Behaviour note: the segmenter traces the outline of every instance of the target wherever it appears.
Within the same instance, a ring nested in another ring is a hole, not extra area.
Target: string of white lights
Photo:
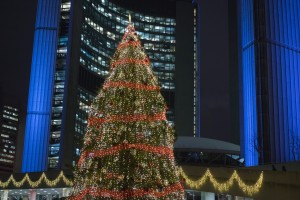
[[[212,184],[214,188],[220,192],[228,192],[232,186],[234,181],[236,181],[243,192],[248,195],[251,196],[259,192],[260,188],[262,187],[263,179],[263,173],[262,171],[258,179],[255,184],[251,185],[247,185],[241,178],[235,169],[231,177],[227,181],[222,183],[218,182],[216,178],[214,177],[209,169],[206,170],[203,176],[196,180],[191,180],[181,167],[180,172],[181,176],[185,179],[185,183],[192,188],[199,189],[209,180]],[[36,188],[44,181],[45,184],[50,187],[54,187],[62,180],[66,185],[71,186],[73,185],[73,181],[69,179],[64,175],[63,171],[62,170],[58,176],[55,179],[51,180],[47,177],[45,173],[43,173],[38,180],[34,181],[33,182],[27,173],[22,180],[18,181],[11,175],[8,180],[3,182],[0,179],[0,187],[7,188],[11,182],[17,188],[23,186],[27,182],[32,188]]]
[[[45,173],[43,172],[39,179],[35,181],[31,180],[31,179],[27,173],[25,175],[23,179],[19,181],[16,180],[12,174],[7,181],[3,182],[0,179],[0,187],[5,188],[7,188],[11,182],[15,187],[19,187],[18,188],[24,185],[26,181],[30,186],[30,187],[34,188],[38,187],[43,181],[47,186],[52,187],[56,186],[61,180],[67,185],[70,186],[74,185],[73,184],[73,182],[64,175],[63,171],[61,171],[57,177],[55,179],[51,180],[47,177]]]
[[[231,176],[226,182],[222,182],[222,183],[218,182],[209,169],[206,170],[203,176],[196,180],[193,180],[189,178],[182,168],[180,168],[180,173],[181,175],[185,180],[186,185],[192,188],[199,189],[205,184],[208,179],[212,184],[215,189],[222,193],[224,192],[228,192],[231,187],[232,187],[234,180],[238,183],[239,188],[246,194],[250,196],[252,196],[257,193],[258,193],[261,187],[262,187],[263,179],[263,173],[262,171],[258,179],[255,184],[251,185],[247,185],[241,178],[238,174],[236,170],[235,169],[233,173]]]

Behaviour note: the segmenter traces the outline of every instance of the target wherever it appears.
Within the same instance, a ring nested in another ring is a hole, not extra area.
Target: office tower
[[[242,108],[241,112],[242,120],[242,126],[241,149],[246,159],[246,165],[252,165],[292,161],[300,159],[299,145],[300,129],[300,114],[299,94],[300,80],[299,76],[300,64],[300,26],[299,22],[300,2],[296,0],[239,0],[241,50],[241,90]]]
[[[127,24],[128,14],[132,13],[132,20],[151,61],[154,72],[158,78],[162,93],[168,105],[167,118],[172,126],[175,121],[178,134],[195,136],[193,119],[194,115],[193,110],[194,63],[193,56],[194,51],[193,38],[193,5],[189,2],[174,1],[170,2],[159,2],[160,8],[151,1],[146,1],[144,6],[139,7],[132,3],[104,0],[82,0],[78,1],[64,0],[39,0],[36,20],[27,113],[22,163],[17,163],[19,169],[23,172],[45,171],[49,169],[69,169],[74,166],[79,156],[83,136],[86,129],[89,106],[108,73],[110,60]],[[176,71],[178,77],[174,79]],[[183,111],[178,113],[177,108]]]
[[[3,172],[12,172],[13,170],[15,159],[16,148],[18,129],[19,131],[19,109],[13,106],[7,104],[3,104],[0,111],[1,115],[1,120],[0,125],[1,123],[0,132],[0,171]]]
[[[201,0],[192,1],[198,6],[195,7],[196,39],[196,48],[197,74],[198,78],[197,85],[198,99],[197,97],[199,107],[197,111],[199,115],[197,120],[200,126],[198,126],[201,137],[212,138],[239,144],[239,112],[238,89],[238,73],[237,50],[237,31],[236,0],[215,0],[211,1]]]

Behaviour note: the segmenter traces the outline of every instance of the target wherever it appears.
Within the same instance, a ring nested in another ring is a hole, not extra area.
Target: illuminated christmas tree
[[[149,59],[145,53],[133,26],[130,22],[111,62],[111,68],[109,76],[104,83],[103,87],[92,104],[89,116],[87,129],[81,154],[75,174],[75,181],[74,190],[70,199],[165,199],[174,200],[183,199],[183,187],[179,178],[179,172],[175,164],[173,151],[174,131],[172,127],[168,125],[166,118],[166,105],[160,91],[156,77],[154,77]]]

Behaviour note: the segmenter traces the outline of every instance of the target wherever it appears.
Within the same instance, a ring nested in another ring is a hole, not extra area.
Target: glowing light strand
[[[71,186],[73,185],[73,182],[64,175],[63,171],[61,171],[58,176],[54,179],[53,180],[49,179],[48,178],[44,172],[42,174],[37,181],[32,181],[28,174],[29,173],[26,173],[23,179],[19,181],[16,180],[12,174],[7,181],[3,182],[0,179],[0,187],[5,188],[7,188],[11,182],[15,187],[17,187],[18,188],[22,186],[27,182],[30,186],[30,187],[34,188],[38,187],[43,181],[47,186],[52,187],[56,186],[60,181],[63,181],[66,185]]]
[[[109,81],[111,82],[105,82],[103,86],[103,89],[106,89],[110,87],[124,87],[134,89],[144,90],[155,91],[159,91],[160,89],[160,87],[158,86],[147,85],[139,83],[125,82],[119,81],[121,82],[115,82]]]
[[[206,182],[208,180],[213,184],[214,188],[221,192],[227,192],[232,187],[234,179],[238,184],[239,188],[247,195],[252,196],[260,191],[263,183],[263,173],[262,171],[256,183],[252,185],[248,185],[243,181],[235,170],[231,176],[225,183],[220,183],[216,180],[208,168],[205,173],[202,177],[197,180],[193,180],[188,177],[181,167],[180,172],[181,176],[185,179],[185,183],[191,188],[200,189]],[[0,188],[7,188],[11,182],[15,187],[22,187],[26,182],[33,188],[38,187],[43,181],[48,187],[53,187],[57,185],[62,180],[66,185],[71,186],[73,185],[73,182],[64,175],[62,170],[59,175],[53,180],[48,179],[44,172],[37,181],[32,181],[27,173],[22,180],[18,181],[11,175],[8,180],[4,182],[0,180]],[[148,190],[149,194],[154,191]],[[164,189],[164,191],[168,191],[168,189]],[[76,199],[78,198],[73,198]]]
[[[122,122],[129,122],[142,121],[146,121],[148,122],[153,121],[166,120],[166,117],[165,112],[161,112],[163,113],[158,113],[151,116],[152,115],[114,115],[106,116],[106,118],[93,117],[91,116],[88,120],[88,126],[92,126],[101,124],[102,123],[113,122],[117,121]]]
[[[234,170],[234,171],[230,178],[225,182],[221,183],[216,180],[212,174],[209,169],[207,169],[203,176],[197,180],[193,180],[189,178],[183,170],[184,169],[180,168],[180,172],[181,176],[185,179],[186,186],[187,185],[192,188],[199,189],[205,184],[208,179],[212,184],[214,188],[220,192],[228,192],[231,187],[232,187],[234,180],[238,183],[239,188],[246,194],[250,196],[252,196],[260,191],[263,181],[263,173],[262,171],[258,179],[255,184],[251,185],[248,185],[241,179],[236,170]]]
[[[177,190],[183,190],[181,183],[175,183],[175,184],[162,188],[162,191],[156,191],[152,189],[146,190],[142,189],[138,189],[132,190],[134,189],[122,191],[116,191],[98,188],[87,188],[77,195],[73,197],[69,199],[76,200],[82,199],[88,194],[93,197],[106,197],[121,200],[130,198],[134,198],[146,196],[156,197],[158,198],[166,196],[172,193],[175,193],[179,191]]]
[[[139,143],[133,144],[124,143],[110,148],[108,149],[98,150],[90,152],[83,152],[78,162],[79,165],[81,165],[84,161],[86,157],[103,157],[109,155],[114,155],[119,153],[119,151],[123,150],[134,149],[141,150],[149,152],[166,156],[171,159],[174,158],[173,151],[171,148],[163,146],[153,146]]]

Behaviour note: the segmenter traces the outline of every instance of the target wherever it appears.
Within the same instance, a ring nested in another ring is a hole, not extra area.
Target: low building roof
[[[176,141],[174,145],[175,150],[199,151],[209,152],[213,152],[228,153],[240,154],[240,146],[232,143],[227,142],[214,139],[207,138],[195,137],[179,136]]]

